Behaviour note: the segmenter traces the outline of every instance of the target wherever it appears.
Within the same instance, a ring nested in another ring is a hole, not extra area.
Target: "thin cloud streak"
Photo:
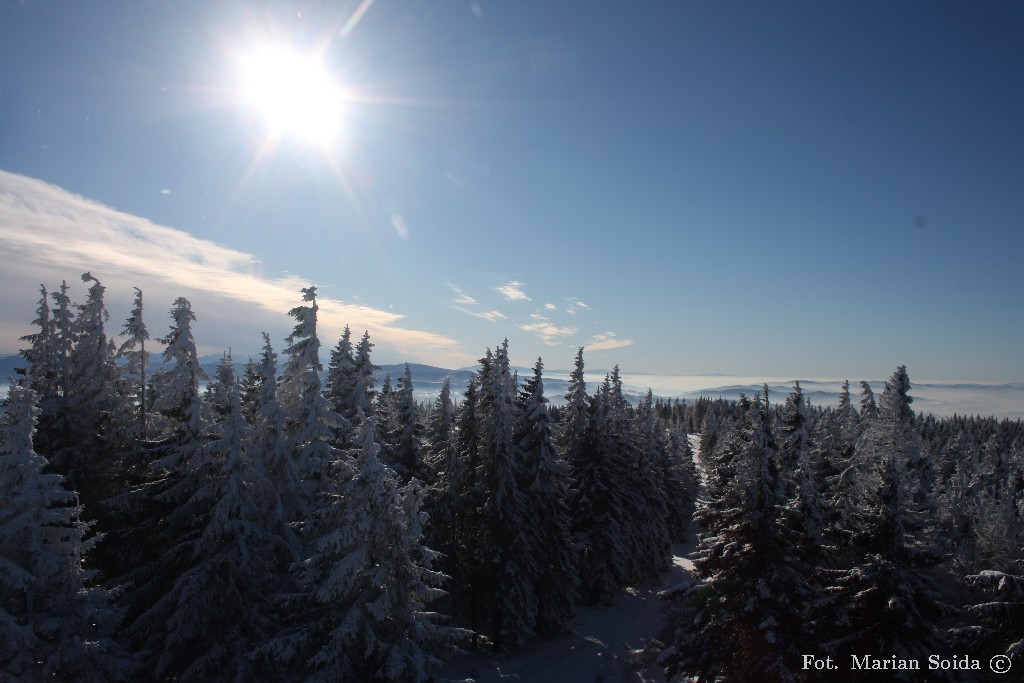
[[[454,303],[460,306],[475,305],[478,303],[476,299],[470,296],[458,287],[450,283],[446,283],[449,288],[458,296],[454,299]]]
[[[492,322],[497,320],[507,318],[504,314],[496,310],[481,312],[469,310],[461,307],[455,307],[460,311],[476,317],[484,319]]]
[[[39,180],[0,170],[0,252],[6,265],[0,283],[20,298],[26,283],[46,282],[53,277],[74,282],[82,271],[90,270],[109,286],[125,283],[159,292],[185,289],[196,310],[201,312],[203,300],[214,310],[229,311],[240,320],[251,315],[241,308],[251,307],[282,315],[300,302],[299,290],[311,283],[295,274],[267,280],[254,275],[261,267],[254,255],[192,236],[180,230],[154,224],[148,220],[112,209]],[[407,329],[394,325],[403,315],[328,298],[319,298],[320,323],[325,341],[341,332],[344,325],[369,330],[376,343],[421,357],[424,352],[439,352],[453,358],[462,357],[454,340],[434,332]],[[0,330],[0,346],[16,345],[18,333],[7,329]],[[163,306],[148,296],[151,306]],[[242,306],[226,306],[226,299]],[[14,321],[2,321],[4,328]]]
[[[571,315],[575,315],[580,310],[590,309],[589,305],[575,297],[568,297],[565,312]]]
[[[577,332],[577,328],[565,327],[559,327],[543,320],[541,316],[535,315],[531,316],[543,321],[531,324],[521,324],[518,326],[521,330],[538,334],[543,342],[547,345],[551,346],[558,345],[557,338],[560,337],[573,335]]]
[[[525,294],[522,289],[526,284],[516,281],[511,281],[495,289],[500,293],[509,301],[531,301],[530,297]]]
[[[584,345],[586,350],[592,351],[618,349],[630,346],[634,343],[632,339],[618,339],[616,333],[609,331],[609,332],[594,335],[591,340]]]

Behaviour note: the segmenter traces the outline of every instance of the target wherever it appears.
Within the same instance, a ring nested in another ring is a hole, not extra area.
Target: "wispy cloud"
[[[511,281],[495,289],[500,293],[509,301],[530,301],[531,299],[524,293],[522,289],[526,284],[516,281]]]
[[[580,310],[589,309],[590,307],[586,303],[579,299],[574,297],[567,297],[567,304],[565,310],[568,314],[575,315]]]
[[[459,307],[455,307],[459,310],[470,315],[487,320],[494,322],[495,320],[507,318],[504,314],[497,310],[487,311],[475,311]]]
[[[474,305],[478,304],[477,300],[467,294],[460,288],[450,283],[447,283],[448,287],[457,295],[453,302],[458,306]]]
[[[544,306],[545,310],[554,312],[558,310],[557,306],[553,304],[547,302]]]
[[[37,283],[54,286],[64,279],[74,283],[81,272],[89,270],[107,285],[109,308],[118,298],[130,299],[132,285],[143,288],[151,315],[150,331],[162,331],[157,319],[175,297],[188,296],[197,314],[197,325],[210,332],[214,343],[259,345],[258,330],[288,330],[291,322],[284,314],[300,301],[299,289],[311,283],[296,274],[269,279],[260,276],[261,264],[254,255],[198,238],[180,230],[154,224],[146,219],[121,212],[39,180],[0,171],[0,250],[4,261],[0,290],[0,350],[16,349],[30,319],[23,314],[35,310]],[[430,331],[407,329],[396,324],[402,315],[360,304],[348,303],[325,296],[318,299],[320,333],[325,340],[338,336],[346,323],[356,330],[368,329],[376,344],[411,358],[449,358],[455,363],[464,356],[453,339]],[[237,338],[239,332],[255,337],[251,340]]]
[[[628,347],[634,343],[632,339],[618,339],[616,333],[609,331],[609,332],[594,335],[591,340],[585,344],[585,348],[589,351],[607,350]]]
[[[543,342],[548,345],[557,345],[557,338],[574,334],[578,331],[576,328],[566,327],[560,327],[542,320],[543,321],[531,324],[520,324],[519,328],[524,331],[531,332],[539,335]],[[542,316],[535,315],[531,317],[542,319]]]

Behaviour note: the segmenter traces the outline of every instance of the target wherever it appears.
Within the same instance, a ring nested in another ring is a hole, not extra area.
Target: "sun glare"
[[[274,138],[289,137],[325,146],[335,141],[341,133],[344,114],[345,92],[326,71],[319,59],[312,55],[302,54],[285,48],[267,47],[250,53],[240,58],[242,94],[246,102],[257,109],[264,119],[270,133]]]

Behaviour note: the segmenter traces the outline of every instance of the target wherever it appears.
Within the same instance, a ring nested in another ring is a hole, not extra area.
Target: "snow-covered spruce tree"
[[[60,393],[66,396],[70,382],[70,360],[71,354],[77,340],[77,330],[75,325],[74,306],[68,292],[69,288],[66,281],[62,281],[60,289],[50,293],[53,303],[51,310],[51,337],[53,345],[53,360],[56,379]]]
[[[305,518],[310,505],[286,432],[286,419],[277,397],[277,355],[273,350],[269,335],[263,332],[264,345],[254,372],[256,395],[254,401],[252,439],[247,448],[255,467],[263,471],[276,488],[274,499],[281,507],[281,512],[274,513],[293,523],[301,523]]]
[[[561,458],[554,441],[554,421],[548,410],[548,400],[544,397],[542,360],[538,358],[533,375],[525,384],[519,396],[519,422],[515,437],[522,457],[521,488],[526,504],[532,515],[533,527],[521,530],[532,537],[527,541],[532,547],[537,573],[533,578],[537,606],[537,628],[542,631],[560,631],[575,613],[574,605],[577,585],[575,551],[570,528],[570,514],[567,506],[569,481],[567,468]]]
[[[633,479],[634,502],[636,509],[632,521],[635,555],[642,563],[641,575],[653,576],[653,572],[666,568],[671,558],[671,535],[668,526],[668,501],[666,497],[665,464],[668,446],[663,427],[654,410],[652,393],[649,389],[645,399],[639,403],[633,415],[631,430],[633,441],[630,445],[633,453],[632,472],[623,473],[623,480]]]
[[[879,418],[875,425],[884,427],[884,437],[893,453],[903,460],[899,465],[905,476],[913,502],[919,505],[931,504],[930,497],[935,478],[933,465],[927,453],[923,450],[921,440],[916,427],[917,419],[911,406],[913,399],[909,393],[911,386],[905,365],[899,365],[886,384],[878,406]]]
[[[70,300],[66,300],[64,310],[51,313],[49,298],[59,294],[48,295],[45,286],[40,286],[41,298],[32,324],[38,327],[37,332],[21,337],[21,341],[29,342],[30,346],[18,352],[27,361],[27,367],[15,370],[19,373],[18,384],[34,390],[39,410],[34,440],[41,453],[53,453],[64,449],[69,441],[70,424],[64,400],[67,384],[67,362],[71,347],[71,337],[63,334],[71,335],[73,320],[70,313]],[[59,328],[55,322],[58,315],[62,313],[64,326]]]
[[[625,537],[628,527],[623,491],[618,479],[626,469],[610,438],[613,428],[610,416],[610,383],[606,380],[598,389],[590,401],[587,422],[589,434],[574,453],[571,466],[573,492],[569,506],[573,514],[572,527],[579,554],[578,559],[581,597],[585,602],[611,604],[618,582],[626,576],[630,549]]]
[[[47,338],[51,350],[48,354],[50,367],[47,373],[51,383],[51,388],[38,394],[38,405],[40,412],[35,441],[38,451],[53,455],[61,452],[73,443],[70,416],[67,406],[67,397],[70,380],[70,357],[77,338],[74,315],[74,305],[69,297],[67,281],[62,281],[60,288],[49,294],[53,304],[50,308]]]
[[[145,347],[150,335],[143,319],[143,298],[141,289],[135,287],[136,294],[131,313],[123,326],[121,336],[126,338],[118,350],[118,357],[126,359],[122,372],[121,392],[131,406],[137,406],[138,420],[133,431],[135,438],[147,439],[148,435],[147,427],[149,406],[147,402],[147,373],[149,357]]]
[[[1002,654],[1011,659],[1011,669],[1017,669],[1024,664],[1024,576],[997,571],[987,570],[965,577],[970,585],[983,591],[989,599],[967,607],[967,613],[973,625],[953,629],[952,634],[955,644],[985,661],[993,655]]]
[[[507,339],[497,349],[489,366],[485,365],[481,375],[483,401],[481,483],[487,496],[483,504],[483,512],[493,545],[490,561],[484,567],[486,582],[493,591],[490,613],[490,626],[495,645],[500,648],[519,644],[534,634],[537,621],[538,605],[533,583],[540,570],[529,530],[537,524],[520,483],[523,475],[522,456],[513,436],[517,421],[516,390],[509,363]]]
[[[0,429],[0,573],[0,679],[7,681],[109,681],[127,673],[129,661],[114,647],[111,635],[117,616],[109,607],[109,595],[104,589],[90,585],[92,573],[83,566],[84,556],[93,548],[97,537],[88,537],[89,525],[81,520],[82,509],[75,494],[63,488],[61,475],[46,472],[47,460],[34,451],[33,436],[38,411],[33,390],[16,385],[11,388]]]
[[[342,478],[338,492],[321,496],[322,504],[308,524],[307,532],[315,538],[309,557],[298,566],[300,592],[291,599],[294,622],[263,647],[265,656],[290,664],[294,677],[302,680],[343,681],[423,681],[427,675],[427,667],[456,652],[456,643],[466,632],[441,624],[439,615],[424,611],[427,604],[444,594],[438,587],[445,577],[429,568],[434,553],[421,544],[420,490],[417,483],[399,490],[394,473],[379,459],[373,419],[359,414],[354,475]]]
[[[470,628],[473,633],[473,646],[477,647],[484,620],[483,614],[491,598],[486,570],[489,565],[493,545],[483,512],[487,491],[484,486],[483,467],[483,438],[481,418],[484,412],[479,389],[481,379],[479,374],[474,374],[470,380],[456,416],[456,438],[457,458],[465,473],[449,492],[458,494],[457,504],[453,501],[451,530],[445,542],[446,552],[442,565],[452,577],[452,599],[455,615],[467,615]]]
[[[586,390],[584,375],[583,347],[579,347],[575,357],[574,368],[570,374],[569,382],[560,413],[560,423],[556,441],[559,451],[569,470],[570,485],[575,487],[581,474],[586,468],[590,459],[591,438],[590,423],[591,402]],[[585,534],[583,521],[574,507],[575,496],[571,496],[573,503],[570,507],[573,512],[572,527],[577,534]],[[573,544],[582,545],[581,538],[577,537]]]
[[[927,569],[938,564],[941,557],[927,513],[933,508],[922,486],[918,435],[906,425],[913,418],[905,388],[910,385],[897,378],[906,374],[901,365],[884,392],[877,418],[868,418],[857,444],[856,460],[863,464],[853,494],[854,505],[846,522],[851,553],[846,566],[822,571],[828,598],[820,602],[815,625],[828,652],[845,661],[851,655],[925,659],[932,653],[943,651],[945,640],[935,624],[946,608]],[[941,681],[943,675],[940,670],[933,675]]]
[[[331,352],[326,379],[326,389],[325,394],[336,412],[342,419],[342,426],[336,430],[335,445],[340,448],[347,448],[352,438],[352,422],[355,418],[357,406],[353,405],[359,378],[354,358],[350,327],[346,325],[337,346]]]
[[[853,407],[848,381],[844,380],[835,410],[826,410],[818,422],[812,435],[815,448],[816,474],[818,475],[822,530],[825,538],[832,540],[843,537],[842,520],[856,468],[850,469],[854,464],[854,452],[858,429],[858,411]]]
[[[54,341],[50,318],[49,296],[45,287],[40,285],[41,297],[36,311],[37,317],[31,323],[39,329],[35,333],[23,336],[19,339],[30,343],[29,349],[22,349],[19,353],[28,363],[27,367],[15,370],[20,374],[19,383],[35,392],[39,403],[50,401],[59,396],[59,389],[56,381]]]
[[[706,530],[700,534],[694,573],[700,584],[691,591],[691,601],[681,614],[675,647],[662,658],[669,676],[690,675],[701,681],[799,681],[800,653],[807,651],[800,637],[809,590],[799,567],[799,553],[792,534],[778,520],[783,486],[779,476],[767,408],[757,396],[735,428],[743,432],[743,438],[727,437],[722,442],[717,462],[729,462],[733,473],[727,477],[719,477],[707,500],[700,503],[698,514]]]
[[[446,377],[437,398],[434,402],[426,427],[424,439],[425,443],[425,467],[430,473],[429,479],[437,484],[434,488],[455,494],[459,487],[457,482],[464,478],[463,467],[458,459],[456,413],[451,394],[451,379]],[[441,478],[446,481],[440,483]]]
[[[230,349],[223,353],[211,380],[207,385],[203,395],[204,418],[208,424],[216,424],[227,418],[231,410],[231,401],[230,394],[232,390],[232,386],[236,381],[234,369],[234,363]]]
[[[840,393],[837,406],[834,412],[834,435],[833,448],[840,451],[836,460],[841,464],[849,461],[852,456],[853,446],[856,437],[859,414],[852,404],[850,389],[848,380],[844,380]]]
[[[154,383],[157,388],[152,417],[155,439],[148,444],[149,454],[143,483],[116,498],[113,541],[121,555],[119,583],[128,585],[118,602],[127,615],[121,637],[136,651],[158,652],[165,635],[161,612],[152,612],[177,578],[190,567],[192,543],[200,532],[210,505],[195,507],[195,494],[209,484],[214,475],[203,452],[205,424],[199,386],[206,376],[199,363],[191,326],[195,316],[187,299],[178,297],[170,311],[172,323],[168,334],[157,341],[165,345],[163,357],[169,367],[154,376]],[[146,672],[153,673],[152,660]]]
[[[419,422],[417,408],[414,396],[411,369],[407,362],[403,377],[399,378],[395,404],[397,420],[394,453],[396,465],[395,470],[401,482],[406,484],[412,477],[422,481],[426,479],[421,442],[423,437],[423,427]]]
[[[878,410],[873,391],[867,381],[860,381],[861,390],[860,409],[860,418],[862,421],[875,418],[878,414]]]
[[[198,450],[202,442],[202,433],[206,427],[199,387],[200,383],[209,379],[200,364],[191,325],[195,318],[190,302],[184,298],[177,298],[173,304],[170,314],[172,322],[168,335],[156,341],[166,346],[162,355],[165,362],[172,365],[154,376],[156,391],[153,411],[160,414],[161,443],[158,452],[161,456],[154,466],[157,471],[177,472]]]
[[[944,475],[938,485],[935,494],[937,510],[936,523],[939,533],[949,541],[951,554],[949,560],[960,573],[973,572],[983,568],[976,563],[977,553],[973,512],[975,497],[971,489],[971,478],[974,467],[973,458],[969,453],[962,434],[958,434],[942,448],[942,459],[951,470],[948,475]]]
[[[346,409],[351,409],[353,417],[349,417],[350,421],[355,422],[356,411],[361,410],[368,418],[374,414],[374,404],[376,396],[374,370],[376,369],[371,360],[371,353],[373,345],[370,340],[368,331],[365,331],[356,348],[354,359],[356,375],[356,380],[353,384],[346,405]]]
[[[456,608],[452,616],[457,616],[464,602],[462,592],[464,567],[462,555],[466,544],[466,521],[469,514],[465,504],[468,492],[469,471],[466,461],[460,456],[456,412],[451,396],[450,380],[446,378],[434,405],[426,431],[426,463],[430,473],[431,485],[428,492],[425,507],[428,517],[425,533],[427,544],[439,552],[438,567],[451,578],[448,584],[451,602]]]
[[[647,452],[646,438],[637,436],[635,412],[624,397],[618,365],[608,376],[600,394],[604,402],[603,420],[591,420],[595,433],[595,454],[610,467],[604,471],[612,477],[602,483],[609,491],[612,508],[618,520],[619,534],[623,552],[618,559],[616,579],[623,583],[653,578],[659,570],[666,566],[671,555],[670,543],[665,525],[666,514],[659,468],[651,466],[652,457]]]
[[[287,340],[289,345],[284,352],[288,359],[285,364],[279,399],[287,420],[286,429],[303,478],[308,482],[312,493],[332,486],[332,471],[341,457],[339,451],[333,445],[335,430],[342,427],[342,420],[322,392],[319,373],[322,368],[319,358],[320,343],[317,334],[317,318],[316,287],[301,289],[304,301],[310,304],[297,306],[287,313],[297,321],[292,333]]]
[[[376,439],[381,451],[380,455],[383,461],[391,468],[399,471],[401,466],[397,458],[397,444],[400,430],[398,418],[397,393],[394,388],[391,375],[387,374],[384,378],[381,389],[377,394],[374,409],[375,422],[377,426]]]
[[[570,376],[564,403],[561,412],[562,421],[558,444],[561,452],[572,470],[578,469],[586,459],[586,452],[588,447],[589,429],[590,399],[586,392],[586,386],[584,375],[583,347],[580,347],[575,357],[574,368]]]
[[[810,436],[811,421],[799,382],[796,382],[792,392],[788,395],[780,416],[779,446],[786,500],[784,513],[785,523],[799,535],[804,557],[815,564],[821,548],[823,524],[817,477],[819,469],[813,459],[816,449]]]
[[[1015,502],[1013,495],[996,496],[983,490],[968,497],[967,510],[970,519],[969,530],[966,540],[972,553],[972,564],[990,570],[1009,572],[1019,571],[1024,564],[1024,520],[1020,511],[1021,502]]]
[[[812,626],[821,638],[821,648],[839,661],[848,661],[851,655],[924,660],[931,654],[944,651],[946,640],[935,624],[945,610],[933,581],[923,569],[936,563],[935,554],[911,533],[910,495],[907,491],[896,457],[883,454],[869,479],[874,482],[874,492],[864,491],[865,497],[855,523],[860,533],[857,539],[858,548],[863,554],[850,566],[822,571],[827,596],[816,605],[817,616]],[[887,672],[885,677],[867,680],[915,680],[920,677],[910,672]],[[937,680],[946,680],[949,672],[935,671],[930,674]]]
[[[295,540],[283,513],[275,483],[270,480],[262,462],[248,452],[254,441],[250,428],[243,419],[237,383],[233,379],[229,356],[222,364],[221,380],[226,384],[228,410],[221,421],[209,429],[207,441],[183,477],[190,482],[190,497],[177,506],[167,518],[172,528],[186,531],[162,557],[167,565],[180,567],[166,592],[136,622],[134,627],[154,636],[146,641],[154,680],[197,681],[232,681],[261,679],[263,673],[250,656],[256,646],[276,633],[271,601],[296,550]]]
[[[682,422],[664,430],[668,440],[665,456],[661,464],[663,471],[664,490],[667,503],[667,523],[671,539],[675,542],[682,542],[691,529],[698,491],[698,475],[694,461],[694,454],[691,448]]]
[[[65,449],[53,454],[57,468],[67,474],[71,485],[80,494],[88,511],[100,501],[120,491],[116,460],[104,437],[119,427],[127,413],[124,402],[118,393],[119,371],[115,362],[114,345],[104,332],[104,323],[109,317],[104,304],[105,287],[88,272],[82,275],[83,282],[92,282],[85,305],[80,305],[75,325],[77,339],[69,358],[69,383],[67,387],[65,408],[70,418],[70,436],[72,440]]]

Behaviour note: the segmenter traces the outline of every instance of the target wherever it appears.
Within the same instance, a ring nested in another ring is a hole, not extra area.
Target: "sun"
[[[326,147],[335,142],[342,132],[345,115],[346,94],[344,89],[335,81],[315,54],[305,54],[282,46],[265,46],[241,55],[237,58],[239,68],[241,93],[245,102],[260,113],[272,138],[289,138]]]

